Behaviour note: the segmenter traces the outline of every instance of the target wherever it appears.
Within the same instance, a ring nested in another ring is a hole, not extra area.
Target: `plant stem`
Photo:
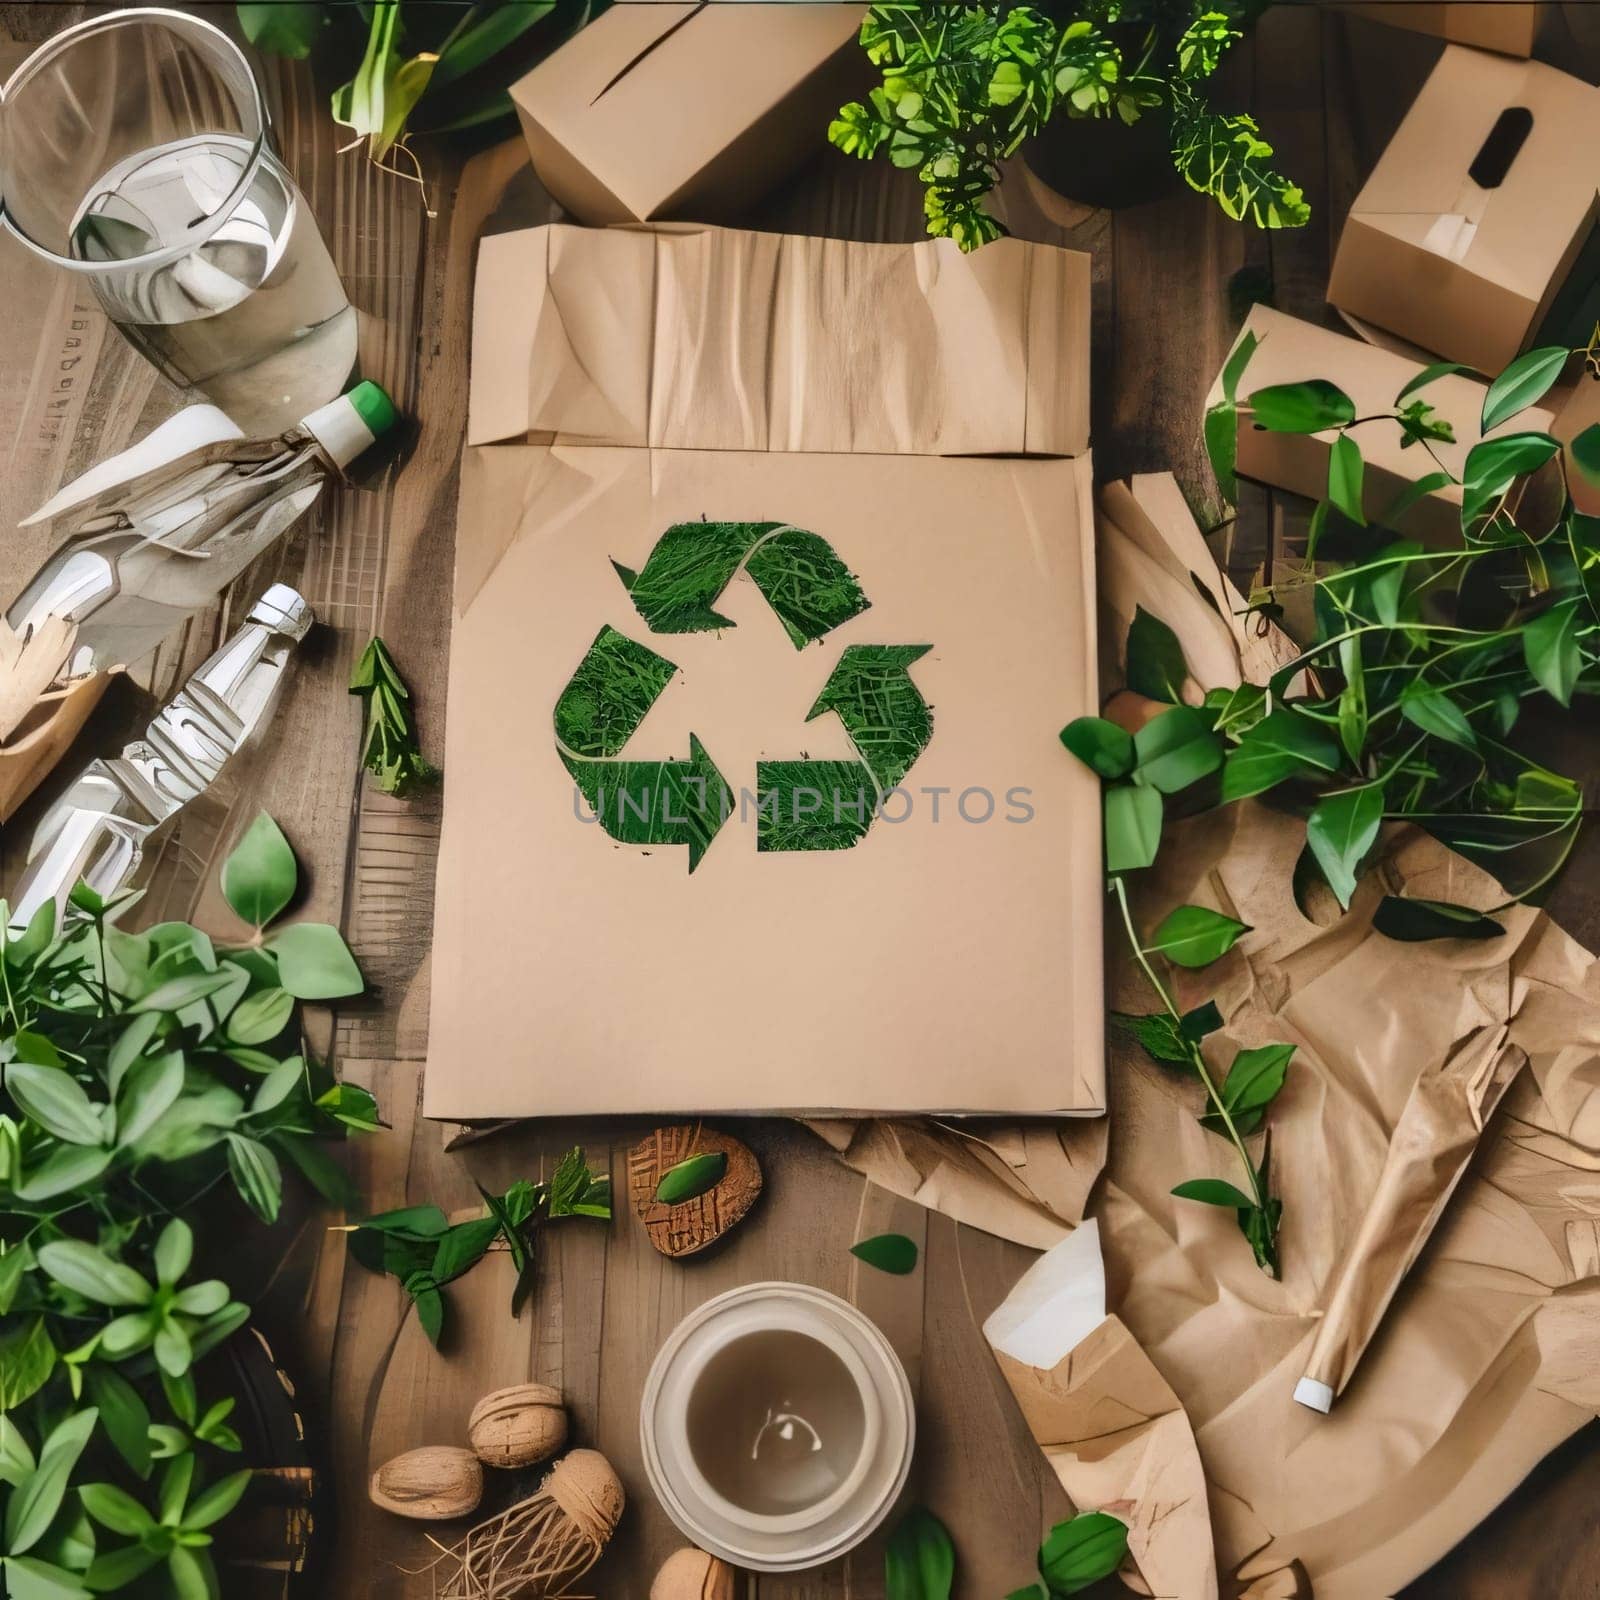
[[[1246,1174],[1255,1207],[1264,1217],[1269,1216],[1268,1205],[1269,1197],[1264,1191],[1259,1170],[1249,1154],[1236,1124],[1219,1091],[1197,1042],[1185,1038],[1181,1031],[1182,1013],[1152,965],[1135,927],[1123,879],[1120,875],[1110,879],[1131,950],[1162,1006],[1175,1025],[1178,1037],[1186,1049],[1192,1067],[1203,1086],[1209,1106],[1222,1124]],[[1275,1229],[1268,1227],[1264,1246],[1255,1251],[1258,1264],[1271,1277],[1278,1277],[1275,1244]]]

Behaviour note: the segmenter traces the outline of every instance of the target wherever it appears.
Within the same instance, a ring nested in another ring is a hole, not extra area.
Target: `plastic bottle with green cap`
[[[305,417],[295,428],[266,440],[250,440],[215,406],[189,406],[128,450],[92,468],[26,520],[70,522],[72,530],[11,606],[4,620],[19,633],[57,615],[77,625],[60,678],[134,664],[154,650],[173,629],[208,603],[310,508],[328,483],[396,424],[399,414],[383,388],[367,380]]]

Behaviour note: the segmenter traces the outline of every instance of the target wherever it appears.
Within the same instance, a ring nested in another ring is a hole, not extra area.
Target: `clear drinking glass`
[[[23,245],[86,279],[110,318],[135,347],[182,389],[200,391],[252,435],[278,432],[343,391],[356,363],[356,318],[309,207],[271,148],[261,92],[240,49],[216,27],[180,12],[138,8],[94,18],[52,36],[17,68],[0,92],[0,221]]]

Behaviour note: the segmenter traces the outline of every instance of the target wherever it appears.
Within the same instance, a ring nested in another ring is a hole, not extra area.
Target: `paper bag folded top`
[[[516,440],[592,446],[927,455],[1084,455],[1088,450],[1088,256],[1005,238],[967,257],[946,240],[886,245],[692,226],[588,230],[559,225],[486,238],[480,248],[468,429],[469,446]]]
[[[1008,241],[967,258],[947,242],[892,247],[709,229],[604,231],[549,227],[484,241],[477,287],[469,444],[462,470],[426,1111],[456,1117],[609,1112],[773,1111],[1081,1114],[1103,1107],[1098,783],[1059,747],[1057,729],[1096,706],[1092,519],[1087,445],[1088,261],[1080,255]]]
[[[1338,308],[1443,357],[1495,375],[1535,336],[1596,223],[1597,191],[1593,152],[1600,129],[1600,90],[1552,67],[1450,46],[1443,55],[1355,201],[1338,244],[1327,297]]]

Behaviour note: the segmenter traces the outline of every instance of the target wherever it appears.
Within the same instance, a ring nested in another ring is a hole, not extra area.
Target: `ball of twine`
[[[626,1500],[621,1484],[601,1453],[586,1449],[573,1451],[559,1461],[533,1495],[473,1527],[460,1542],[444,1550],[436,1564],[450,1568],[442,1587],[436,1574],[433,1589],[438,1600],[543,1600],[561,1594],[597,1561],[620,1517]]]

